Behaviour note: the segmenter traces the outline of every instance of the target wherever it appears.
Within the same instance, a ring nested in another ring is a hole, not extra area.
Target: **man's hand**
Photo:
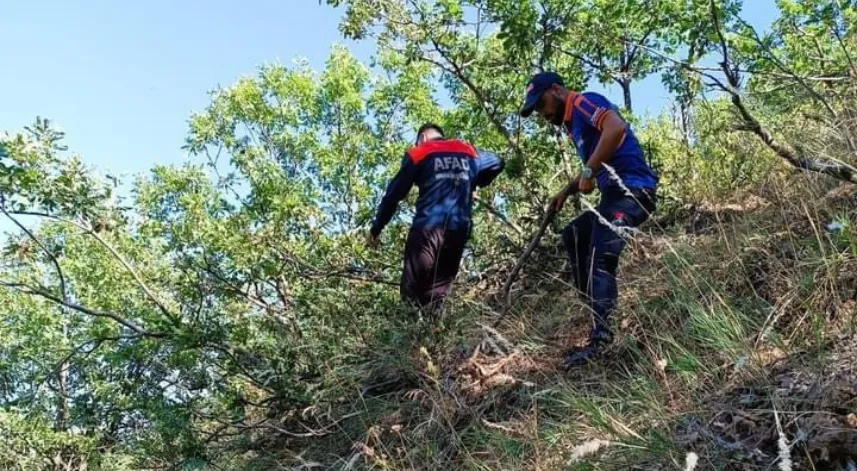
[[[372,249],[373,249],[377,248],[380,244],[380,240],[378,236],[373,235],[371,230],[370,230],[366,232],[366,246]]]
[[[552,212],[560,212],[569,196],[578,193],[580,190],[580,181],[579,177],[571,182],[553,197],[548,206],[547,211]]]
[[[579,178],[578,188],[581,193],[588,194],[594,190],[595,186],[594,178],[590,178],[586,179],[582,178]]]
[[[548,207],[548,212],[558,212],[561,210],[569,196],[569,192],[567,187],[564,188],[553,197]]]

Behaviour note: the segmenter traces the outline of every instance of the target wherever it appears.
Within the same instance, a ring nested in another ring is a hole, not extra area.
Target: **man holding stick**
[[[614,105],[601,95],[591,92],[577,93],[566,89],[560,76],[551,71],[533,75],[527,86],[525,102],[519,114],[526,118],[535,112],[550,123],[563,127],[575,146],[583,165],[582,173],[554,197],[548,211],[559,212],[572,192],[591,193],[597,185],[601,195],[600,201],[595,211],[586,211],[568,224],[562,232],[562,241],[567,252],[574,285],[588,301],[593,313],[594,324],[586,347],[569,351],[564,355],[563,363],[566,368],[579,365],[595,357],[604,346],[612,341],[611,316],[617,302],[618,293],[616,275],[620,255],[625,245],[624,232],[645,222],[655,209],[658,177],[646,162],[642,148],[630,127],[623,119]]]

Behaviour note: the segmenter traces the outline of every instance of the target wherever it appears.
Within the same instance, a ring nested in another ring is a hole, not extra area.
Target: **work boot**
[[[598,356],[605,347],[612,342],[612,336],[609,332],[603,331],[595,331],[591,336],[588,344],[581,348],[576,348],[566,352],[563,356],[563,368],[567,369],[582,365]]]

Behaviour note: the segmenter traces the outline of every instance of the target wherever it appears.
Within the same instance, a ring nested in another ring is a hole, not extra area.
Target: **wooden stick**
[[[542,219],[539,229],[530,241],[525,249],[522,253],[504,285],[503,290],[503,295],[504,305],[500,316],[493,322],[492,327],[496,328],[506,315],[511,305],[511,287],[515,281],[526,260],[532,253],[538,245],[545,232],[558,212],[550,208]],[[573,183],[570,192],[570,196],[575,195],[578,191],[576,183]]]

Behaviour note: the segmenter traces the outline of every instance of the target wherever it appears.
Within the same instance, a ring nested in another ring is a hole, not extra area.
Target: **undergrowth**
[[[368,341],[366,368],[338,374],[341,397],[326,404],[328,415],[340,418],[335,428],[309,438],[290,439],[281,444],[285,458],[296,470],[318,466],[332,469],[595,470],[630,469],[785,469],[853,469],[857,456],[857,381],[853,359],[857,321],[857,235],[854,228],[857,194],[852,187],[833,188],[803,177],[800,185],[771,186],[721,202],[687,209],[685,215],[658,215],[627,247],[620,271],[620,308],[615,319],[619,336],[604,357],[568,373],[558,368],[561,351],[583,341],[591,319],[562,278],[562,253],[556,235],[549,235],[524,269],[524,278],[515,290],[512,311],[495,331],[490,326],[500,311],[496,295],[504,279],[489,286],[460,284],[441,326],[419,320],[406,310],[393,313],[388,333]]]

